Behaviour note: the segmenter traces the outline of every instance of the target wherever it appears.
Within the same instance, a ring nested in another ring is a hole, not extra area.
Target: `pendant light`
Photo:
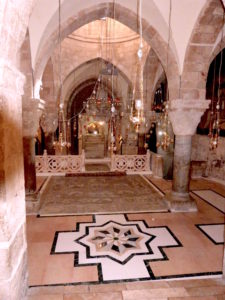
[[[169,98],[168,79],[167,82],[167,86],[166,101],[164,102],[164,106],[162,112],[162,113],[157,123],[158,130],[157,141],[157,145],[156,143],[157,148],[162,148],[165,152],[170,146],[170,145],[174,143],[174,139],[171,135],[171,125],[168,114],[169,106]],[[166,71],[168,77],[169,59],[169,48],[170,44],[171,28],[171,22],[172,4],[172,0],[170,0],[169,13],[168,27],[169,27],[168,35],[167,50]]]
[[[52,143],[54,147],[57,152],[63,153],[66,149],[71,147],[71,145],[67,140],[67,130],[70,124],[70,121],[69,123],[65,121],[64,116],[64,107],[62,97],[62,86],[63,88],[62,82],[61,53],[61,4],[61,0],[59,0],[59,9],[58,7],[59,13],[58,34],[59,54],[59,81],[60,85],[59,92],[59,100],[58,119],[58,128],[59,132],[58,139]]]
[[[140,126],[145,123],[144,112],[143,88],[143,42],[142,21],[142,0],[137,0],[138,9],[139,33],[140,37],[139,46],[137,53],[137,65],[136,80],[134,90],[133,92],[134,98],[131,105],[131,114],[130,118],[131,122],[135,124],[136,132],[139,132]]]
[[[223,41],[224,35],[225,17],[225,13],[223,13],[223,20],[221,37],[220,48],[220,60],[218,76],[218,79],[217,96],[215,101],[215,91],[216,71],[216,59],[215,57],[214,64],[213,85],[211,109],[210,115],[209,136],[210,140],[209,142],[209,146],[210,150],[214,150],[218,147],[220,131],[220,120],[221,100],[221,74],[223,62]]]

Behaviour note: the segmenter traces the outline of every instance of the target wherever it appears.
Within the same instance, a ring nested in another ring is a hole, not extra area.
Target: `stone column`
[[[36,180],[35,161],[35,141],[34,137],[25,137],[24,135],[23,139],[23,143],[24,163],[24,170],[25,188],[26,194],[33,193],[36,191]]]
[[[54,134],[57,129],[58,125],[58,113],[55,107],[48,107],[43,114],[41,118],[40,124],[44,132],[45,136],[45,149],[46,149],[48,154],[50,155],[54,155],[55,154],[55,150],[53,146],[54,138]]]
[[[26,194],[34,193],[36,190],[36,180],[35,159],[35,137],[37,133],[39,126],[39,120],[43,110],[44,106],[44,100],[32,98],[26,101],[23,101],[23,144],[24,164],[24,168],[25,188]]]
[[[25,212],[23,166],[22,143],[22,103],[21,96],[23,93],[24,76],[13,66],[11,62],[6,60],[0,60],[0,257],[1,261],[0,266],[0,299],[24,299],[24,295],[27,287],[27,249],[25,231],[25,225],[26,219]]]
[[[196,131],[197,126],[200,121],[201,116],[208,107],[210,103],[210,100],[201,100],[197,99],[189,100],[184,100],[178,99],[176,100],[172,100],[170,104],[169,115],[172,125],[175,136],[174,164],[173,171],[173,179],[172,190],[171,194],[167,195],[166,199],[168,202],[170,210],[175,212],[184,211],[197,211],[197,207],[195,201],[191,198],[189,194],[190,172],[192,137]]]

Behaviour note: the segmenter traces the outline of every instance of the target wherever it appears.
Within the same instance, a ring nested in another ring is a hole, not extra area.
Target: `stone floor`
[[[38,192],[41,188],[47,179],[49,177],[43,176],[38,176],[36,179],[36,191]]]
[[[92,215],[56,217],[43,217],[27,216],[29,281],[28,300],[40,299],[89,300],[95,299],[104,300],[159,299],[164,300],[168,299],[207,300],[225,300],[225,281],[221,278],[213,278],[213,275],[221,273],[222,269],[223,245],[221,241],[221,232],[215,230],[215,226],[224,224],[224,213],[193,192],[199,209],[198,213],[140,213],[97,216],[94,220]],[[113,276],[122,276],[123,268],[117,270],[113,259],[109,257],[109,261],[114,263],[114,267],[107,273],[108,264],[104,257],[105,253],[97,247],[96,241],[104,237],[104,251],[108,251],[108,256],[112,255],[114,259],[122,261],[126,260],[125,267],[129,265],[128,257],[132,261],[130,254],[135,256],[132,247],[125,249],[118,243],[120,233],[117,232],[116,241],[112,242],[105,238],[106,230],[112,233],[112,225],[118,230],[131,224],[135,228],[126,236],[131,237],[130,244],[136,243],[135,248],[139,250],[138,258],[140,263],[142,255],[157,255],[148,260],[145,265],[147,270],[151,270],[141,282],[133,278],[134,282],[128,282],[132,272],[145,272],[137,263],[133,269],[128,270],[127,278],[113,282]],[[225,197],[225,187],[217,183],[204,180],[196,180],[191,183],[191,190],[211,190]],[[171,183],[161,179],[149,177],[150,182],[163,193],[167,193],[171,187]],[[145,236],[140,236],[141,232],[155,236],[148,241],[152,251],[148,253],[141,253]],[[73,235],[83,231],[87,234],[75,237],[79,243],[79,260],[75,255],[72,248]],[[91,265],[82,254],[89,248],[90,254],[93,255]],[[112,221],[104,224],[105,228],[100,227],[101,219],[103,224],[108,218]],[[99,269],[97,262],[102,266],[102,277],[99,277]],[[155,257],[161,253],[156,251],[162,249],[163,257]],[[209,226],[212,230],[208,232],[204,225]],[[112,245],[116,251],[112,254]],[[83,253],[82,247],[86,249]]]
[[[106,164],[101,164],[94,163],[90,164],[85,164],[85,170],[89,172],[90,171],[97,172],[101,171],[106,172],[110,171],[110,167]]]
[[[149,184],[147,180],[139,175],[126,175],[110,176],[102,174],[101,176],[89,176],[92,174],[86,174],[73,177],[67,177],[59,176],[51,177],[45,190],[42,194],[41,199],[40,215],[55,215],[95,213],[104,212],[123,212],[146,211],[167,211],[168,209],[163,197]]]

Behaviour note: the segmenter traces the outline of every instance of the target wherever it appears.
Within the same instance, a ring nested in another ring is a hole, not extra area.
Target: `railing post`
[[[44,149],[43,158],[44,164],[44,168],[43,172],[46,173],[48,173],[48,158],[47,151],[48,150]]]
[[[150,151],[148,148],[146,155],[146,162],[145,171],[150,171]]]
[[[111,158],[111,171],[115,171],[115,154],[112,153]]]
[[[86,150],[82,149],[81,160],[81,171],[84,172],[85,172],[85,151]]]

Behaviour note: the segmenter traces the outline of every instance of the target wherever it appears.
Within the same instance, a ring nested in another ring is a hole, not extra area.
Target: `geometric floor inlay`
[[[222,224],[201,224],[195,225],[216,245],[224,244],[224,228],[225,224],[224,223]]]
[[[182,245],[167,226],[148,227],[147,223],[143,220],[137,221],[128,221],[126,214],[117,214],[115,215],[95,215],[93,223],[77,223],[77,228],[73,231],[56,232],[54,241],[52,246],[51,255],[58,254],[75,253],[74,266],[94,265],[95,263],[98,267],[98,272],[99,282],[107,282],[129,280],[147,280],[156,279],[149,265],[149,261],[168,260],[163,248],[176,247],[182,247]]]
[[[224,213],[225,213],[225,197],[224,197],[216,192],[212,190],[208,190],[204,189],[206,190],[193,190],[192,192],[198,196],[203,200],[207,202],[214,207],[220,211]]]

